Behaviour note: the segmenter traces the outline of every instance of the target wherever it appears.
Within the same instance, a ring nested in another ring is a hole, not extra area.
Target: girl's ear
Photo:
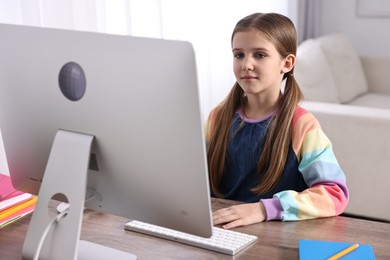
[[[296,60],[296,58],[294,54],[289,54],[286,58],[285,57],[283,61],[284,63],[282,68],[282,72],[285,73],[286,73],[292,70],[295,64]]]

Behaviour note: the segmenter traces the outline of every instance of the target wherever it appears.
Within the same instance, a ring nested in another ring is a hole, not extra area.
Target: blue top
[[[251,189],[258,185],[260,181],[259,175],[257,173],[257,165],[263,148],[264,138],[272,119],[272,114],[266,116],[258,120],[253,120],[245,118],[239,110],[234,116],[230,130],[231,139],[227,149],[227,164],[225,168],[224,176],[221,181],[221,191],[225,194],[225,198],[235,200],[246,202],[255,202],[261,199],[272,198],[275,193],[286,190],[294,190],[299,192],[305,190],[307,186],[298,168],[299,163],[291,145],[289,150],[288,157],[284,170],[276,187],[268,193],[261,195],[254,194]]]

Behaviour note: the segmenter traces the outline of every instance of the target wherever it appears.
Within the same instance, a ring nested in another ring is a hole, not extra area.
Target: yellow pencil
[[[35,204],[36,200],[37,202],[37,198],[35,195],[34,197],[20,204],[13,207],[12,207],[0,212],[0,220],[4,219],[19,211],[20,211],[29,206]]]
[[[354,244],[349,247],[341,251],[329,258],[326,260],[336,260],[342,257],[359,247],[359,244]]]

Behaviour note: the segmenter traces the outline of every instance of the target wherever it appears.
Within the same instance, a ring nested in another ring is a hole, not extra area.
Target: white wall
[[[321,6],[321,18],[318,35],[322,35],[337,32],[345,32],[350,38],[359,54],[363,55],[384,56],[390,56],[390,16],[386,17],[365,17],[357,16],[357,4],[359,0],[323,0],[320,2]],[[373,6],[377,2],[381,3],[381,9],[390,10],[390,1],[370,1]]]

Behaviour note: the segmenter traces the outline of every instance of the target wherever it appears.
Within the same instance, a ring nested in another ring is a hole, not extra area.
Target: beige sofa
[[[352,43],[345,34],[338,33],[307,40],[301,43],[298,48],[296,65],[294,74],[305,96],[302,106],[308,109],[318,118],[323,129],[332,142],[334,150],[338,160],[346,175],[350,194],[350,201],[345,213],[361,217],[376,219],[390,222],[390,89],[390,57],[360,57],[355,50]]]

